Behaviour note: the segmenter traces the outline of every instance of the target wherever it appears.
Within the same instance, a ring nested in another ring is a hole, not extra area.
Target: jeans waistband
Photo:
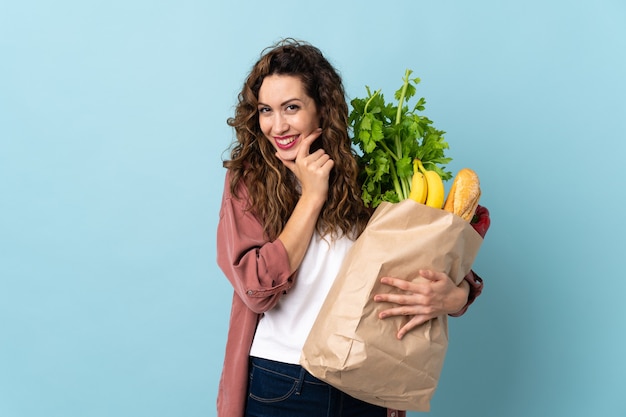
[[[250,357],[251,364],[277,373],[291,377],[297,380],[301,379],[305,382],[327,385],[325,382],[315,377],[308,372],[300,365],[285,363],[267,359],[256,357]]]

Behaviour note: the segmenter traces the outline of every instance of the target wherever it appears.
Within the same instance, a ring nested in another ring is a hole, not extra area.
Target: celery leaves
[[[416,86],[420,83],[420,78],[411,78],[412,71],[407,69],[403,78],[403,86],[394,94],[395,102],[386,103],[381,90],[372,91],[366,86],[367,96],[363,98],[356,98],[351,101],[352,109],[349,118],[353,144],[358,147],[358,160],[360,168],[360,181],[362,185],[362,198],[366,206],[374,208],[384,201],[395,203],[408,198],[413,170],[413,159],[419,159],[427,169],[436,171],[444,181],[452,177],[451,172],[445,170],[445,165],[452,160],[444,155],[448,145],[444,137],[445,132],[434,127],[430,119],[418,113],[425,109],[425,98],[420,98],[411,108],[406,104],[417,92]]]

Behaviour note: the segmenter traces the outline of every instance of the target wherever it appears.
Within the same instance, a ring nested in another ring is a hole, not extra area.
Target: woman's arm
[[[283,161],[286,167],[294,173],[300,182],[302,191],[299,200],[283,230],[275,241],[271,242],[266,240],[262,224],[246,208],[248,196],[246,186],[240,185],[237,198],[230,194],[230,178],[227,174],[224,188],[224,192],[217,232],[217,246],[218,264],[233,286],[237,294],[250,309],[258,313],[264,312],[275,306],[281,295],[293,285],[293,274],[301,264],[316,226],[317,219],[327,197],[329,173],[334,163],[322,149],[309,155],[310,144],[320,135],[318,130],[303,139],[297,157],[294,161]]]
[[[401,290],[401,294],[377,294],[373,299],[378,302],[389,302],[397,305],[393,307],[382,311],[378,314],[381,319],[399,315],[412,316],[408,323],[399,330],[397,336],[400,340],[407,332],[425,322],[440,315],[461,316],[481,293],[483,288],[483,280],[472,271],[467,274],[458,286],[444,273],[426,270],[419,272],[419,277],[411,281],[388,277],[382,277],[381,282]],[[490,225],[489,211],[484,206],[478,206],[475,217],[471,223],[475,230],[484,238]]]
[[[233,198],[229,190],[229,180],[227,175],[217,232],[217,263],[241,300],[252,310],[257,313],[261,313],[270,309],[278,302],[279,297],[293,285],[292,275],[287,252],[281,241],[270,242],[265,238],[262,225],[250,212],[245,210],[245,204],[246,198],[245,187],[241,187],[240,199]]]
[[[397,333],[398,340],[402,338],[405,334],[414,328],[433,318],[457,312],[463,308],[467,301],[469,292],[469,284],[464,280],[457,286],[447,274],[428,270],[420,270],[418,277],[410,281],[398,278],[386,277],[381,278],[381,283],[399,289],[400,293],[376,294],[373,300],[377,302],[388,302],[395,305],[378,313],[381,319],[396,316],[410,316],[411,318]]]
[[[281,159],[283,163],[297,178],[301,187],[301,195],[292,213],[278,239],[284,244],[288,254],[292,272],[296,271],[303,259],[308,248],[309,243],[314,233],[318,218],[328,194],[329,176],[334,164],[329,155],[322,149],[309,153],[311,144],[319,137],[322,129],[318,129],[301,139],[300,146],[295,160],[285,160]],[[280,153],[275,154],[280,159]]]

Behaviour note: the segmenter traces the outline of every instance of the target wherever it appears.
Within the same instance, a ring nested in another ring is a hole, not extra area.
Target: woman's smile
[[[300,135],[290,135],[286,136],[275,136],[274,139],[277,146],[278,147],[282,149],[288,149],[295,145],[299,136]]]

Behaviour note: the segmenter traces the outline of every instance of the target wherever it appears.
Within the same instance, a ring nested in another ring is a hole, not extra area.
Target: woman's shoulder
[[[245,182],[241,176],[237,176],[231,169],[227,169],[224,176],[223,193],[223,199],[235,199],[239,200],[246,201],[248,197],[248,188]]]

